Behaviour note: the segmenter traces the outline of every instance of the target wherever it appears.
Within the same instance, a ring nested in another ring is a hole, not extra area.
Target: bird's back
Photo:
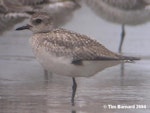
[[[135,25],[142,24],[149,21],[150,19],[150,8],[149,10],[150,3],[145,0],[84,0],[89,7],[98,15],[104,19],[108,21],[121,24],[130,25]]]
[[[84,35],[60,28],[59,29],[55,29],[49,32],[45,33],[38,33],[33,35],[32,40],[33,45],[34,47],[36,43],[36,48],[40,47],[45,48],[46,51],[50,53],[54,54],[57,56],[65,56],[72,57],[72,60],[130,60],[127,56],[126,58],[113,52],[112,52],[106,48],[101,44],[95,40],[85,35]]]

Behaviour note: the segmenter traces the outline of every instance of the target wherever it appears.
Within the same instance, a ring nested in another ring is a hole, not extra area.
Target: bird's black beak
[[[28,24],[25,26],[23,26],[16,29],[17,30],[21,30],[30,29],[32,26]]]

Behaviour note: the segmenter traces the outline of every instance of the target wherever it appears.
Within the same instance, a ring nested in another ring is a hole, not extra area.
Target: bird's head
[[[34,14],[33,14],[30,20],[30,23],[24,26],[18,28],[15,30],[23,30],[27,29],[32,31],[34,33],[45,33],[50,31],[54,28],[53,24],[53,20],[52,16],[51,16],[46,13],[36,13]]]

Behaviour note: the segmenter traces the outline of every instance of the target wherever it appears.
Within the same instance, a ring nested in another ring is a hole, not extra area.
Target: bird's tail
[[[142,58],[136,57],[124,56],[122,56],[122,60],[124,60],[126,62],[131,63],[135,61],[136,60],[140,60]]]

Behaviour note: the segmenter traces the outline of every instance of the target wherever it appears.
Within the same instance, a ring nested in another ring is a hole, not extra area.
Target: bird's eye
[[[34,21],[38,24],[39,24],[43,21],[41,19],[37,19]]]

